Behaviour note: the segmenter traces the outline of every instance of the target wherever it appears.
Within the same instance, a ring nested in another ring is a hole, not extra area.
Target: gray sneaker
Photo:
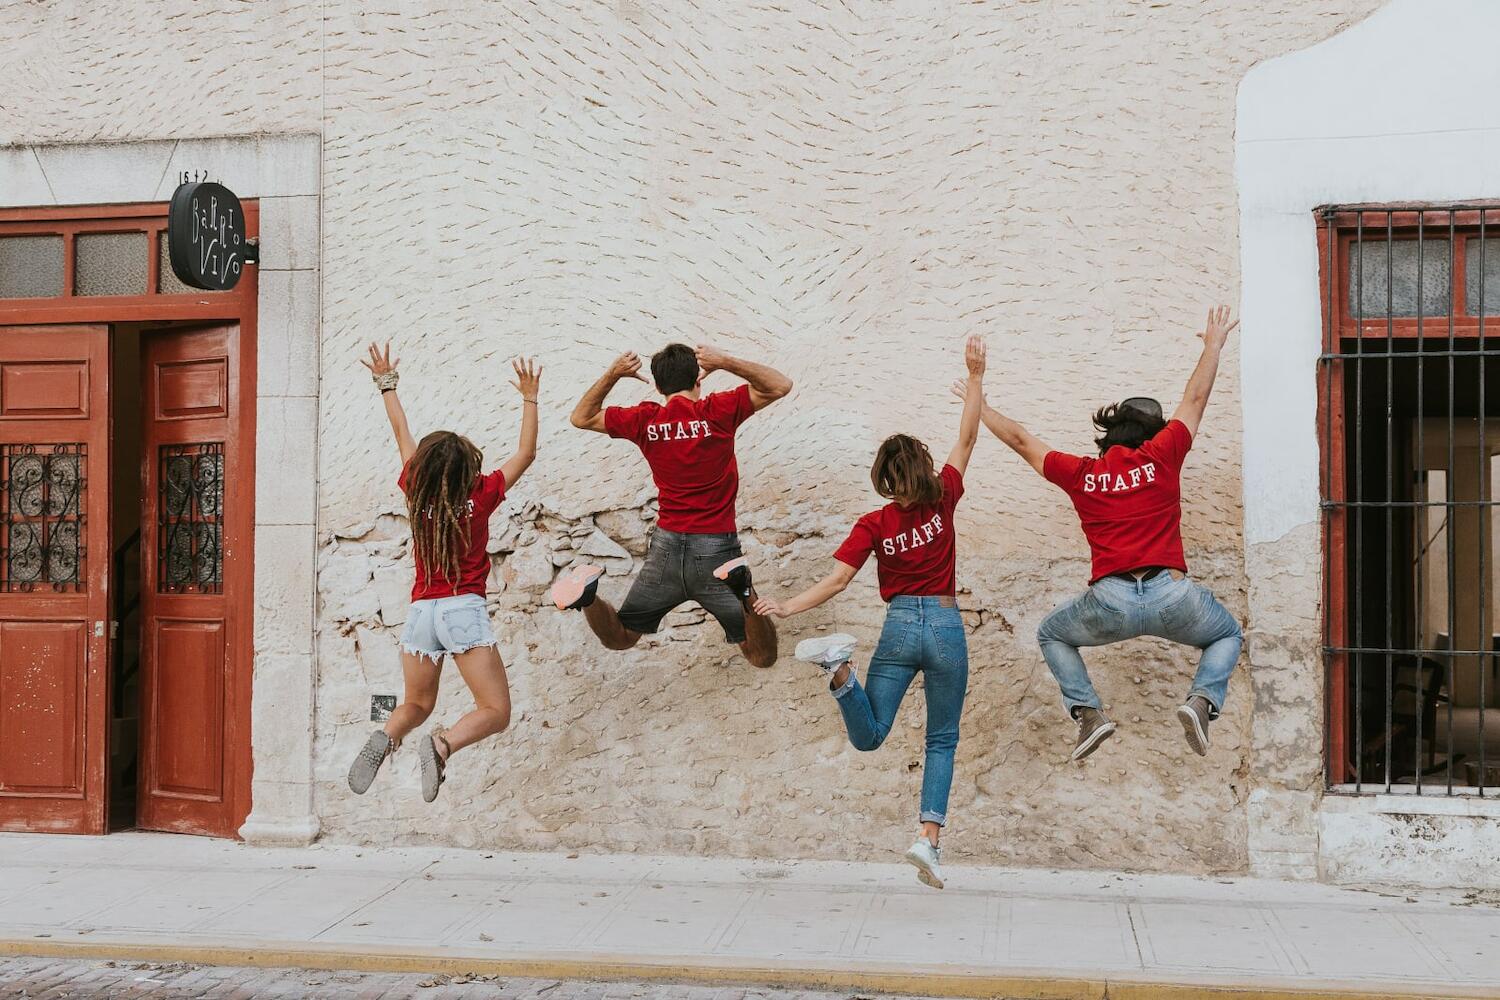
[[[430,803],[434,801],[445,776],[446,762],[437,752],[436,742],[443,739],[438,729],[434,729],[420,740],[417,747],[420,767],[421,788],[424,801]]]
[[[1078,730],[1078,738],[1071,755],[1072,760],[1081,761],[1094,752],[1117,728],[1115,723],[1107,718],[1102,710],[1084,706],[1078,710],[1077,720]]]
[[[1193,695],[1177,711],[1177,715],[1183,726],[1186,742],[1193,751],[1200,756],[1206,756],[1210,744],[1207,732],[1212,714],[1211,703],[1201,695]]]
[[[394,748],[393,742],[383,730],[378,730],[371,735],[352,763],[348,775],[348,785],[355,794],[364,794],[372,783],[379,769],[392,752]]]

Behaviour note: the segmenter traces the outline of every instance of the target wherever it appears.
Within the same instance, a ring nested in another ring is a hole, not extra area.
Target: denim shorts
[[[643,566],[618,611],[621,623],[629,630],[644,634],[656,633],[665,615],[682,604],[693,600],[717,620],[730,643],[742,643],[746,640],[743,604],[726,584],[712,574],[718,566],[743,555],[737,533],[687,534],[658,528],[653,529]]]
[[[406,652],[431,658],[435,662],[440,662],[445,654],[459,654],[480,646],[494,646],[496,640],[487,615],[485,597],[477,594],[465,594],[452,597],[416,601],[409,606],[408,617],[401,635],[400,644]]]

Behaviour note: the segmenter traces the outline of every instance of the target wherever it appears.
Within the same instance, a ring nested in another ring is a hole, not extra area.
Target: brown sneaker
[[[1101,710],[1089,707],[1081,707],[1076,718],[1079,730],[1077,742],[1070,758],[1075,761],[1081,761],[1094,752],[1117,728],[1115,723],[1107,718]]]
[[[1207,732],[1211,717],[1212,709],[1208,699],[1194,694],[1177,711],[1177,715],[1182,724],[1187,744],[1198,755],[1205,756],[1210,745]]]

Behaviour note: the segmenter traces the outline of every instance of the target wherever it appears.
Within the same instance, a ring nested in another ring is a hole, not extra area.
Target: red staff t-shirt
[[[643,451],[659,493],[658,524],[665,530],[693,534],[731,533],[736,531],[735,503],[738,487],[738,473],[734,447],[735,430],[754,412],[747,383],[733,390],[709,394],[697,400],[674,394],[664,405],[650,400],[631,407],[608,407],[605,411],[605,428],[610,437],[631,440]]]
[[[1192,443],[1192,434],[1181,421],[1173,420],[1137,450],[1115,445],[1102,458],[1086,458],[1055,451],[1045,455],[1043,476],[1067,492],[1076,509],[1092,553],[1092,583],[1111,574],[1148,567],[1164,567],[1187,572],[1180,529],[1181,517],[1180,470]]]
[[[945,465],[941,472],[943,495],[939,502],[903,508],[894,502],[861,517],[833,557],[858,571],[871,554],[875,554],[881,597],[888,602],[895,596],[955,596],[955,530],[952,516],[964,489],[962,474],[951,465]]]
[[[434,568],[430,576],[421,558],[416,558],[416,577],[412,592],[412,601],[443,598],[467,594],[485,595],[490,562],[486,549],[489,538],[489,519],[505,497],[506,484],[503,472],[499,469],[478,478],[468,500],[468,540],[459,560],[459,574],[457,578],[450,577],[442,568]],[[404,468],[397,484],[405,493],[406,473]]]

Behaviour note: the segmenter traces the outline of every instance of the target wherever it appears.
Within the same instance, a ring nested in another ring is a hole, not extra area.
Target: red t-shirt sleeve
[[[1182,421],[1173,419],[1142,448],[1158,460],[1170,466],[1173,470],[1180,471],[1192,443],[1192,434]]]
[[[857,570],[861,568],[874,550],[875,540],[875,533],[866,519],[861,518],[854,526],[847,538],[839,547],[834,554],[835,559]]]
[[[742,384],[733,390],[712,393],[705,399],[711,419],[725,424],[732,429],[743,423],[754,411],[748,384]]]
[[[1050,451],[1044,458],[1043,473],[1045,479],[1070,492],[1076,488],[1087,460],[1080,457],[1057,451]]]
[[[962,473],[951,465],[945,464],[940,474],[944,489],[943,503],[951,510],[956,507],[957,503],[964,493],[964,483]]]
[[[502,470],[498,469],[481,477],[476,488],[476,506],[482,514],[486,517],[498,507],[505,497],[507,485]]]
[[[629,407],[610,406],[604,412],[606,434],[611,437],[638,441],[641,434],[641,429],[644,422],[642,405]]]

